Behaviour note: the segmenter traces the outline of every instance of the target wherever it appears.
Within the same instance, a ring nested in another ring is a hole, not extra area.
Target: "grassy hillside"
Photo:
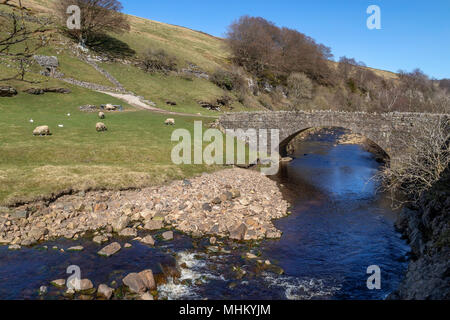
[[[204,71],[212,73],[217,69],[227,67],[228,52],[223,40],[206,34],[185,28],[139,18],[132,16],[127,16],[132,30],[123,34],[112,34],[114,42],[109,45],[113,48],[122,47],[132,53],[131,57],[125,56],[126,59],[138,60],[147,49],[163,49],[170,55],[176,58],[178,68],[182,69],[190,64],[195,64]],[[213,85],[210,81],[194,78],[194,81],[189,81],[175,75],[163,76],[146,73],[131,65],[126,66],[119,61],[102,65],[106,70],[110,71],[125,88],[157,103],[157,107],[169,110],[196,114],[200,113],[205,115],[218,114],[204,109],[197,103],[200,101],[215,102],[216,99],[229,93]],[[52,33],[53,39],[49,45],[37,53],[41,54],[58,56],[60,66],[59,70],[67,77],[111,87],[110,81],[92,67],[77,57],[73,49],[75,44],[60,34]],[[21,2],[29,10],[30,14],[37,16],[47,16],[52,14],[54,0],[25,0]],[[3,67],[0,71],[0,79],[13,72]],[[238,111],[245,108],[235,99],[233,105]],[[177,108],[171,107],[166,104],[166,100],[177,101]],[[0,11],[12,11],[6,5],[0,5]],[[29,74],[28,77],[33,80],[36,74]],[[94,55],[103,53],[90,52]]]

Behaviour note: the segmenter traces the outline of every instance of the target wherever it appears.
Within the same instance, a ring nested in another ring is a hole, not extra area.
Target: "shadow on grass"
[[[103,53],[115,58],[125,58],[130,57],[136,54],[134,50],[130,48],[128,44],[106,34],[98,34],[89,41],[88,45],[90,49],[98,53]]]

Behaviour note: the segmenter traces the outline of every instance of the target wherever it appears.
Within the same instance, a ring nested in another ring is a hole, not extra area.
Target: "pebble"
[[[39,294],[42,295],[43,295],[47,294],[48,290],[48,287],[44,286],[41,286],[39,290]]]
[[[75,252],[73,251],[77,252],[85,250],[84,249],[84,247],[82,246],[73,246],[75,247],[71,247],[68,249],[66,250],[70,251]]]
[[[65,286],[66,282],[66,280],[64,279],[57,279],[59,280],[55,280],[50,283],[53,285],[53,286],[61,288]]]

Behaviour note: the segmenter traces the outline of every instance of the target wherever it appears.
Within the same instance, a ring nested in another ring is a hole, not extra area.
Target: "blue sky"
[[[279,25],[295,29],[330,47],[336,59],[344,55],[364,62],[371,67],[393,71],[401,69],[410,71],[418,67],[431,76],[437,78],[450,78],[450,0],[287,0],[228,0],[224,1],[206,0],[122,0],[125,13],[163,22],[187,27],[221,37],[225,35],[228,25],[242,15],[261,16]],[[366,25],[366,21],[369,16],[366,12],[368,5],[378,5],[381,9],[382,30],[369,30]]]

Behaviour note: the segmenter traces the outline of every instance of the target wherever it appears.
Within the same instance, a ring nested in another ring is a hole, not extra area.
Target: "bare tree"
[[[295,103],[299,103],[305,100],[312,99],[312,95],[313,87],[312,81],[303,73],[292,73],[287,80],[289,92],[289,96]]]
[[[433,122],[429,123],[423,123],[419,129],[421,133],[419,136],[411,136],[406,140],[401,142],[409,151],[407,156],[399,163],[392,167],[387,166],[375,177],[382,181],[381,188],[385,191],[390,192],[393,200],[398,203],[403,204],[406,202],[416,202],[424,192],[430,189],[441,177],[450,164],[450,119],[446,117],[437,123]],[[399,194],[407,200],[400,201],[398,197]]]
[[[123,8],[119,0],[61,0],[56,2],[55,7],[58,20],[63,29],[82,44],[95,45],[99,35],[102,35],[109,32],[118,33],[130,30],[130,26],[126,16],[120,12]],[[69,30],[67,27],[67,19],[70,17],[67,13],[68,6],[77,5],[81,9],[80,29]]]
[[[14,76],[0,80],[1,81],[13,80],[14,79],[25,81],[25,76],[31,64],[31,59],[35,53],[49,42],[50,38],[46,33],[51,30],[43,21],[35,20],[31,23],[26,21],[27,9],[22,5],[22,1],[19,0],[17,4],[12,4],[8,1],[3,1],[0,5],[6,5],[13,8],[13,13],[0,18],[2,31],[6,31],[0,37],[0,59],[15,67],[16,73]]]

